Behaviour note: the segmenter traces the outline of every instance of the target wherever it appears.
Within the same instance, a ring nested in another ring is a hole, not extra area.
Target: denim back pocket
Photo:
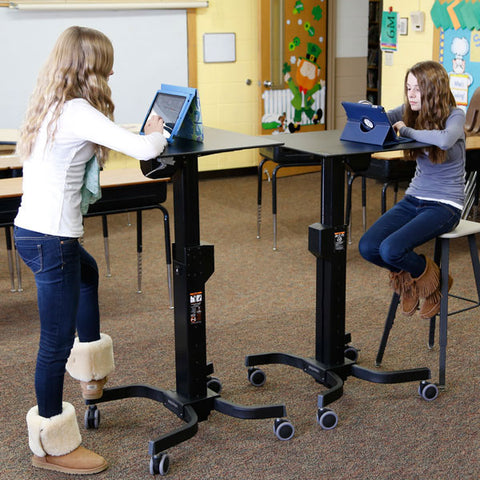
[[[16,245],[17,251],[24,262],[30,268],[34,274],[39,273],[43,270],[43,252],[42,245],[31,240],[23,240],[16,238]]]

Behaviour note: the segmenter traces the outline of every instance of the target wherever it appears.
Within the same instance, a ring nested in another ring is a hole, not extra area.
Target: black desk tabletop
[[[377,145],[360,143],[340,140],[341,130],[326,130],[324,131],[306,132],[291,134],[279,134],[274,136],[274,139],[281,143],[286,147],[299,151],[325,157],[332,157],[349,156],[370,154],[385,151],[402,150],[408,148],[420,148],[428,145],[418,142],[410,142],[387,147]]]
[[[271,136],[252,136],[210,127],[204,127],[204,142],[198,142],[181,138],[175,138],[174,142],[168,146],[162,154],[163,157],[176,156],[202,156],[231,151],[265,147],[280,146],[283,142]]]

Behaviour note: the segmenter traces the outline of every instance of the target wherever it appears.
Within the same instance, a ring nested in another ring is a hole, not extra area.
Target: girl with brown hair
[[[416,64],[407,71],[405,78],[405,104],[387,113],[395,129],[401,136],[431,145],[423,149],[412,149],[407,151],[407,159],[416,161],[416,172],[407,189],[404,198],[377,220],[363,236],[359,243],[359,251],[366,260],[389,270],[391,286],[401,296],[403,313],[410,316],[416,312],[420,299],[424,299],[420,309],[420,316],[427,319],[437,314],[440,308],[440,278],[438,266],[429,258],[417,253],[414,249],[434,238],[455,228],[460,219],[464,201],[465,156],[465,112],[458,107],[450,90],[448,73],[439,62],[425,61]],[[453,280],[449,278],[449,288]]]

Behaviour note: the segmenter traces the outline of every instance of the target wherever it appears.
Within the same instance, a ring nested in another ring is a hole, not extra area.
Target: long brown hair
[[[111,98],[111,91],[108,85],[108,79],[113,69],[113,47],[110,41],[102,32],[89,28],[73,26],[65,30],[59,37],[46,63],[40,73],[26,113],[25,120],[20,132],[20,137],[17,147],[17,152],[23,160],[31,154],[39,130],[48,113],[52,110],[52,116],[49,122],[47,131],[50,141],[54,140],[56,129],[56,123],[62,111],[64,103],[71,99],[80,98],[87,100],[90,104],[109,118],[113,120],[114,105]],[[98,160],[101,165],[105,162],[108,151],[106,147],[97,145],[95,151]]]
[[[417,129],[432,130],[437,129],[441,130],[445,128],[446,121],[451,112],[451,108],[456,106],[456,101],[450,89],[448,74],[445,69],[440,63],[433,61],[424,61],[418,63],[413,66],[406,72],[404,85],[405,101],[405,106],[403,120],[406,126]],[[407,78],[410,73],[416,78],[419,88],[421,96],[421,107],[419,111],[413,111],[408,101],[407,84]],[[443,163],[446,159],[446,151],[434,146],[423,149],[428,152],[431,163]],[[415,160],[420,152],[415,149],[409,149],[405,152],[408,159]]]

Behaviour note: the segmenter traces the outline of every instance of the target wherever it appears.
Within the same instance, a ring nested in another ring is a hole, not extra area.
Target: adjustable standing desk
[[[273,155],[281,155],[284,148],[310,154],[316,163],[321,162],[321,223],[315,223],[309,227],[309,251],[317,258],[316,273],[316,315],[315,358],[306,358],[284,353],[273,352],[246,356],[245,364],[253,374],[258,365],[279,363],[298,368],[310,375],[319,383],[327,387],[326,391],[318,396],[318,404],[317,421],[324,429],[333,428],[337,422],[336,414],[324,407],[342,396],[344,381],[350,376],[377,383],[398,383],[430,379],[430,369],[423,368],[386,372],[369,370],[356,364],[356,352],[349,347],[350,335],[345,333],[346,263],[346,227],[344,220],[345,167],[355,170],[363,170],[368,167],[371,154],[382,151],[410,148],[422,148],[425,144],[413,142],[384,149],[375,145],[355,143],[340,140],[341,131],[326,131],[276,135],[274,139],[283,142],[284,146],[275,147]],[[261,377],[261,370],[257,369],[257,380]]]
[[[200,237],[198,180],[198,157],[222,152],[281,145],[271,137],[261,138],[205,127],[205,139],[203,143],[176,138],[160,156],[174,158],[176,170],[172,177],[174,194],[175,242],[173,250],[175,358],[176,362],[176,391],[169,391],[146,385],[129,385],[105,389],[102,399],[85,402],[90,405],[85,416],[86,427],[97,427],[99,415],[94,404],[131,397],[143,397],[159,402],[185,422],[180,428],[149,442],[150,472],[164,474],[168,471],[168,455],[163,451],[194,436],[198,429],[198,422],[206,420],[212,410],[231,416],[244,419],[280,418],[285,415],[285,405],[259,406],[239,406],[222,399],[219,393],[219,382],[212,382],[213,367],[206,359],[205,283],[214,271],[214,256],[213,245],[201,244]],[[279,436],[289,437],[293,432],[286,420]]]

